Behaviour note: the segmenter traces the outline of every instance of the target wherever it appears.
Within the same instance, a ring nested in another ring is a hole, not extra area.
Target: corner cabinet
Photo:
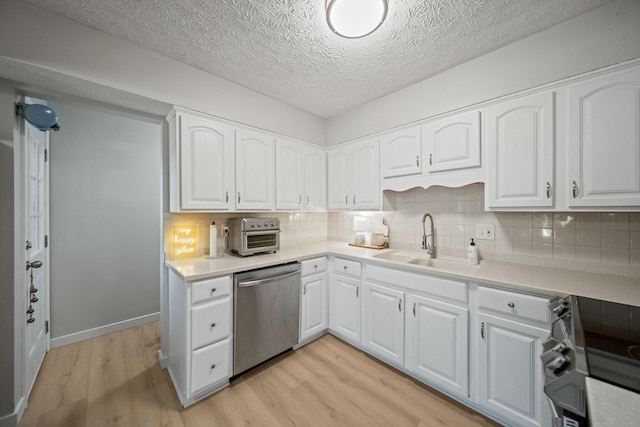
[[[170,212],[191,211],[218,211],[233,210],[234,206],[232,198],[234,193],[234,129],[201,116],[176,109],[168,118],[170,133]]]
[[[181,404],[186,407],[227,386],[232,375],[232,363],[233,297],[231,276],[226,276],[194,282],[185,282],[171,270],[169,276],[169,357],[168,370]]]
[[[301,210],[326,210],[326,153],[324,149],[317,148],[294,141],[278,138],[276,142],[276,155],[275,159],[276,169],[276,209]]]
[[[236,153],[236,167],[235,171],[236,179],[236,210],[271,210],[275,208],[274,198],[275,176],[275,141],[272,136],[258,132],[241,129],[237,129],[235,141]]]
[[[640,207],[640,67],[633,68],[611,73],[569,86],[568,91],[569,112],[568,123],[568,155],[569,177],[567,198],[569,207],[573,208],[592,207]]]
[[[329,150],[328,155],[328,209],[336,209],[379,210],[381,204],[380,181],[379,140],[375,138],[344,145]]]
[[[512,425],[532,427],[549,427],[553,424],[549,405],[543,391],[544,376],[541,360],[542,344],[549,334],[547,299],[478,285],[477,291],[479,338],[478,383],[478,402],[480,406]]]
[[[554,162],[554,92],[544,92],[493,105],[487,108],[486,112],[488,181],[486,187],[486,205],[489,209],[494,208],[551,208],[553,204]]]

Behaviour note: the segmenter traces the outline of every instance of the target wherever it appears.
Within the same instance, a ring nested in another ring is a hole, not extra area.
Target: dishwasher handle
[[[300,274],[300,270],[297,270],[283,275],[279,275],[263,279],[250,281],[238,282],[238,287],[248,287],[257,286],[266,283],[277,281]]]

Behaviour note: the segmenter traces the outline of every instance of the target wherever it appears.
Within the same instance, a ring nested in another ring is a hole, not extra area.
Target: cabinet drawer
[[[361,276],[361,264],[358,262],[346,260],[338,258],[335,258],[335,272],[339,274],[360,278]]]
[[[215,300],[210,303],[198,306],[191,309],[192,349],[196,349],[208,344],[227,338],[230,334],[231,326],[231,318],[232,306],[230,297],[218,300]]]
[[[479,308],[488,309],[523,319],[547,323],[549,318],[549,312],[547,307],[548,299],[509,291],[490,288],[480,286],[478,289],[477,299]]]
[[[326,270],[327,262],[325,257],[318,258],[304,261],[301,264],[301,276],[305,276],[316,273],[322,272]]]
[[[230,377],[231,371],[231,353],[230,338],[192,352],[191,375],[191,385],[190,392],[194,393],[208,386]]]
[[[225,276],[196,282],[192,283],[192,304],[193,304],[211,299],[223,297],[229,295],[231,291],[231,276]]]

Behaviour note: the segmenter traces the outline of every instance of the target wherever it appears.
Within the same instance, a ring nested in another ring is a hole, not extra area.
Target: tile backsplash
[[[484,184],[479,183],[458,188],[436,186],[426,189],[416,188],[402,192],[386,192],[385,196],[393,210],[371,213],[358,212],[358,215],[382,215],[390,230],[389,247],[401,249],[420,249],[423,231],[422,217],[427,211],[433,215],[435,227],[435,244],[440,254],[464,257],[471,238],[475,238],[476,224],[495,225],[495,240],[476,240],[481,258],[507,261],[629,276],[640,277],[640,213],[546,212],[484,212]],[[328,239],[346,241],[352,239],[352,212],[330,212],[328,216]]]
[[[209,225],[213,220],[219,225],[225,224],[229,218],[245,216],[278,217],[281,224],[281,245],[328,239],[347,242],[353,241],[353,215],[383,216],[390,233],[390,248],[420,250],[423,231],[421,217],[428,211],[434,218],[436,247],[440,255],[464,257],[471,238],[475,238],[476,224],[495,225],[495,240],[477,240],[480,258],[627,276],[640,277],[640,212],[569,212],[484,212],[484,184],[478,183],[458,188],[436,186],[426,189],[416,188],[402,192],[385,192],[385,212],[264,212],[256,213],[176,214],[166,213],[164,217],[165,251],[171,259],[171,227],[186,225],[197,225],[197,257],[209,254]],[[222,251],[221,227],[219,227],[218,252]]]

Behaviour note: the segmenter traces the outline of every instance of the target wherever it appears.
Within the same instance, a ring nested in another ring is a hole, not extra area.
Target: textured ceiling
[[[344,39],[332,33],[325,22],[325,0],[25,0],[30,3],[97,29],[131,41],[161,54],[286,102],[325,118],[329,118],[429,77],[471,59],[583,13],[611,0],[390,0],[387,20],[374,34],[361,39]]]

